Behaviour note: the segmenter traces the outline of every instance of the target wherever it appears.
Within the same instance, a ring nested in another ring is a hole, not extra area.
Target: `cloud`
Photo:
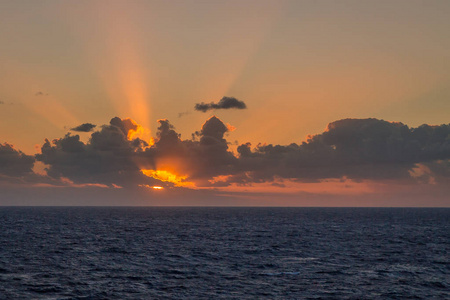
[[[205,112],[209,110],[218,109],[246,109],[247,107],[245,103],[233,97],[224,97],[217,103],[212,102],[210,103],[205,103],[203,102],[195,104],[195,110]]]
[[[52,143],[47,139],[41,148],[41,154],[36,154],[36,159],[48,165],[47,174],[53,178],[66,178],[77,184],[86,183],[96,183],[121,186],[129,186],[139,184],[152,184],[155,180],[150,180],[140,172],[140,168],[136,165],[136,161],[143,152],[144,147],[149,145],[138,138],[130,140],[127,138],[128,132],[135,129],[135,125],[128,119],[122,120],[116,117],[111,120],[110,125],[106,125],[102,126],[101,130],[93,133],[88,143],[83,143],[78,135],[67,134],[62,138],[53,140]]]
[[[228,144],[223,135],[228,131],[227,126],[217,117],[213,116],[204,123],[201,129],[193,134],[193,139],[185,140],[181,140],[181,135],[176,132],[174,126],[167,120],[159,120],[160,126],[157,133],[157,139],[154,145],[145,151],[146,157],[152,157],[155,164],[154,167],[158,169],[166,169],[187,177],[193,180],[206,181],[211,178],[223,174],[228,174],[229,170],[236,162],[237,158],[228,149]]]
[[[41,149],[41,154],[36,155],[37,160],[47,165],[47,175],[54,179],[65,178],[76,184],[96,183],[110,186],[117,185],[122,187],[161,185],[167,186],[170,182],[161,183],[161,178],[145,176],[152,172],[143,173],[144,170],[157,170],[167,172],[183,178],[187,176],[196,180],[207,180],[222,173],[227,173],[226,169],[238,159],[228,149],[228,145],[223,135],[228,131],[227,126],[215,116],[208,119],[196,135],[197,140],[182,140],[172,124],[166,119],[158,120],[159,125],[154,145],[150,146],[147,142],[138,138],[129,139],[129,132],[135,130],[138,125],[132,119],[121,119],[116,117],[111,120],[109,125],[102,126],[100,131],[93,132],[90,139],[87,143],[83,143],[78,135],[67,134],[62,138],[51,141],[46,140]],[[180,179],[177,184],[185,183]]]
[[[35,96],[39,96],[37,97],[42,96],[46,96],[50,95],[47,93],[41,92],[43,91],[39,91],[35,93]]]
[[[239,183],[269,181],[277,177],[303,181],[345,177],[357,180],[366,179],[376,180],[410,178],[410,170],[418,163],[450,159],[450,125],[433,126],[423,125],[417,128],[410,128],[402,123],[371,119],[346,119],[330,123],[325,132],[311,137],[301,144],[281,145],[258,145],[253,151],[248,143],[238,146],[240,177],[228,179]]]
[[[182,112],[178,113],[178,118],[180,118],[191,113],[192,112],[187,111],[186,112]]]
[[[0,145],[0,175],[11,177],[19,177],[27,175],[33,173],[32,169],[35,161],[34,157],[27,155],[20,151],[15,149],[13,145],[6,143]]]
[[[345,119],[330,123],[324,132],[310,137],[305,142],[286,145],[258,144],[254,147],[249,143],[242,143],[237,148],[237,154],[230,150],[226,135],[231,128],[214,115],[206,121],[189,139],[183,139],[174,126],[166,119],[161,119],[154,140],[145,141],[131,134],[141,127],[131,119],[112,118],[109,124],[100,126],[100,130],[91,133],[90,139],[86,142],[81,141],[79,135],[68,134],[52,141],[46,140],[35,158],[46,165],[47,180],[42,177],[29,177],[28,182],[42,182],[53,185],[58,183],[78,187],[90,185],[131,188],[154,185],[168,187],[225,188],[229,186],[248,186],[261,184],[285,190],[293,183],[303,184],[334,180],[357,182],[375,181],[379,182],[394,181],[407,183],[448,184],[450,179],[450,124],[437,126],[423,125],[413,129],[402,123],[371,119]],[[4,144],[0,149],[0,174],[7,176],[28,176],[32,171],[34,158],[14,149],[10,144]]]
[[[93,131],[93,130],[96,126],[96,125],[89,123],[84,123],[76,127],[70,129],[71,131],[84,132],[89,132]]]

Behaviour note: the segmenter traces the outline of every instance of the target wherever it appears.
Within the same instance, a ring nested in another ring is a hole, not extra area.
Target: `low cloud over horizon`
[[[90,139],[84,143],[77,134],[68,133],[63,137],[50,141],[46,139],[36,156],[27,155],[8,143],[0,144],[0,185],[70,186],[75,187],[96,186],[106,188],[125,188],[130,189],[160,186],[171,189],[204,189],[225,191],[229,188],[243,187],[251,191],[253,186],[269,184],[273,192],[285,190],[289,183],[304,185],[331,181],[342,182],[396,182],[400,184],[426,184],[432,186],[448,186],[450,179],[450,124],[435,126],[425,124],[413,129],[402,123],[373,119],[344,119],[329,123],[326,130],[322,133],[308,137],[306,141],[284,145],[260,144],[253,147],[250,143],[241,143],[234,152],[229,147],[230,143],[225,139],[230,127],[213,115],[203,125],[190,139],[182,139],[174,126],[166,119],[158,120],[159,126],[154,139],[148,142],[139,137],[140,125],[130,119],[111,118],[110,123],[91,133]],[[71,129],[75,131],[90,132],[95,126],[89,122]],[[44,171],[38,174],[33,171],[36,163],[46,166]]]

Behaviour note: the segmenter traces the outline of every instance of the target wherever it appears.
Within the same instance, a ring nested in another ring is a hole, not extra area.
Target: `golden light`
[[[150,67],[145,62],[145,51],[142,44],[142,36],[138,35],[139,29],[133,18],[134,6],[118,1],[113,3],[95,2],[93,11],[102,13],[88,16],[96,18],[99,43],[106,51],[99,51],[97,47],[93,49],[87,48],[86,50],[90,58],[92,67],[111,103],[119,117],[125,116],[130,117],[143,126],[128,134],[129,139],[138,137],[148,142],[151,138],[150,130],[152,89],[154,80]],[[80,35],[86,33],[82,31]]]
[[[174,184],[175,186],[184,187],[194,187],[194,183],[185,181],[187,177],[185,176],[180,176],[168,171],[164,170],[162,170],[142,169],[141,172],[145,175],[152,178],[165,182],[169,182]]]
[[[126,118],[128,119],[123,119],[121,120],[127,122],[131,125],[130,126],[129,130],[128,128],[127,139],[131,141],[134,139],[139,138],[145,141],[149,144],[148,147],[151,147],[154,143],[154,139],[151,137],[149,137],[151,132],[149,131],[151,130],[142,126],[132,119],[130,118]]]
[[[163,187],[159,186],[152,186],[152,188],[156,190],[160,190],[165,189]]]

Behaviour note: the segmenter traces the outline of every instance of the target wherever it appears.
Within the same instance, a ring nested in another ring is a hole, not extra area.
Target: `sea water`
[[[141,207],[130,208],[90,207],[0,207],[0,299],[331,299],[450,299],[450,209],[386,208],[181,208]]]

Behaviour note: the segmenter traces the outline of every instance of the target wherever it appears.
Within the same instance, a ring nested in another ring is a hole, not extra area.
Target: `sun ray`
[[[78,125],[82,122],[68,109],[59,101],[54,99],[50,96],[45,99],[41,99],[39,103],[33,102],[23,104],[28,110],[39,116],[47,121],[57,128],[61,128],[61,125],[70,125],[68,126]]]
[[[98,39],[96,40],[97,46],[93,48],[86,48],[94,72],[99,79],[101,85],[118,117],[125,118],[131,118],[146,128],[151,129],[151,97],[152,85],[154,81],[151,77],[150,67],[145,62],[145,54],[139,42],[141,38],[138,33],[137,26],[132,18],[132,6],[124,2],[94,2],[92,11],[86,12],[87,14],[98,13],[96,27],[99,32],[95,35]],[[149,129],[145,134],[145,141],[150,140],[151,136]],[[104,50],[99,52],[98,48]]]
[[[249,22],[247,29],[250,32],[242,32],[242,28],[230,27],[224,36],[225,44],[228,36],[233,37],[233,43],[239,45],[239,55],[234,55],[226,59],[222,59],[211,62],[210,69],[214,74],[210,74],[210,72],[205,72],[207,84],[204,85],[202,93],[206,98],[201,100],[209,101],[212,100],[217,100],[226,95],[231,96],[230,92],[243,74],[251,62],[252,58],[257,54],[265,40],[269,36],[277,21],[282,15],[283,10],[285,6],[285,1],[277,1],[263,4],[268,6],[261,10],[261,14],[255,14]],[[220,53],[223,49],[222,44],[218,50],[220,56],[226,56],[228,53]],[[219,77],[217,70],[221,70]]]

